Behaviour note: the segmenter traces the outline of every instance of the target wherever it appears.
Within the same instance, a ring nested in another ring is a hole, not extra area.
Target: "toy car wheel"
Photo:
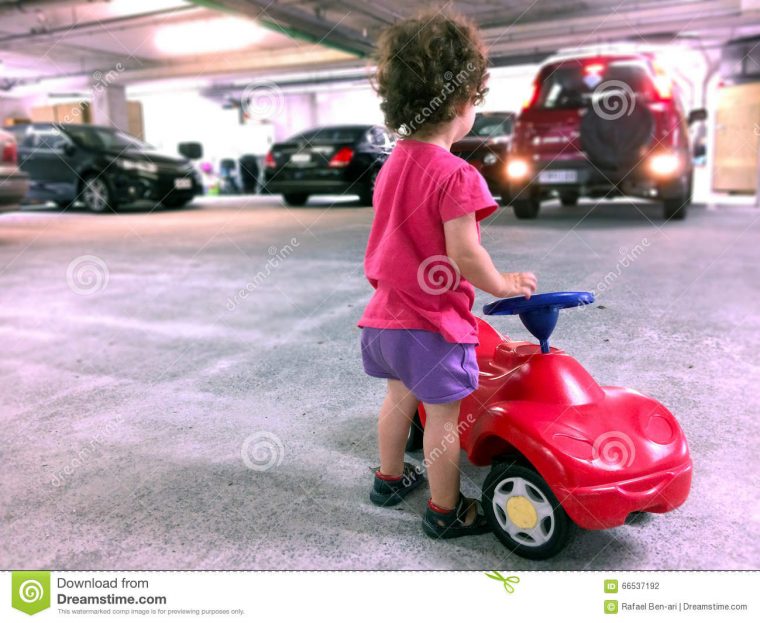
[[[302,206],[306,204],[309,198],[309,195],[305,193],[287,193],[283,195],[284,202],[289,206]]]
[[[554,556],[566,545],[571,535],[573,524],[543,478],[531,468],[516,464],[495,464],[487,477],[483,487],[482,505],[493,531],[506,547],[518,555],[528,559],[541,560]]]
[[[512,205],[515,215],[519,219],[533,219],[537,217],[540,207],[540,203],[538,199],[532,198],[526,199],[515,199],[512,201]]]
[[[424,430],[421,423],[419,412],[417,412],[414,417],[410,429],[405,450],[408,452],[413,452],[422,449],[423,445],[423,440]]]

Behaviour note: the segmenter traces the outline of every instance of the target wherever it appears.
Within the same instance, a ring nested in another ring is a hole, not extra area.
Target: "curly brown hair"
[[[463,16],[448,12],[426,11],[415,17],[401,21],[387,28],[379,37],[377,53],[377,70],[375,78],[375,88],[380,97],[386,125],[403,136],[418,133],[424,127],[426,131],[436,125],[453,119],[461,105],[469,102],[479,104],[487,92],[487,58],[485,46],[474,23]]]

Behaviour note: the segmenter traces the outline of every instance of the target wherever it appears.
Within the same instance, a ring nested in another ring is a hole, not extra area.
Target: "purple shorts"
[[[440,334],[424,330],[363,328],[361,339],[362,358],[365,372],[372,377],[400,380],[422,403],[439,404],[457,401],[472,393],[477,387],[479,371],[475,353],[475,344],[448,343]]]

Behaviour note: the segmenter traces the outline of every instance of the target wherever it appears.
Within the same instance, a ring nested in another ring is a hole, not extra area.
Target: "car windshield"
[[[494,138],[511,134],[512,124],[512,120],[508,117],[501,117],[478,115],[475,119],[473,126],[467,136],[475,137]]]
[[[151,150],[152,147],[136,138],[118,130],[113,130],[106,128],[87,126],[67,126],[65,130],[68,135],[77,143],[88,148],[111,151],[142,151]]]
[[[298,142],[302,141],[311,142],[317,141],[338,142],[351,142],[356,141],[359,135],[367,131],[366,127],[357,128],[351,127],[327,127],[310,130],[294,136],[287,142]]]
[[[613,90],[625,91],[646,98],[652,98],[654,94],[653,86],[648,71],[641,62],[628,60],[609,62],[595,62],[549,66],[540,81],[540,87],[535,104],[535,108],[554,109],[574,109],[588,106],[596,89],[601,89],[608,97]]]

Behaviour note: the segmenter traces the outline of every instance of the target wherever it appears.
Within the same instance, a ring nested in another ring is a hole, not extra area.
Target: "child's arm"
[[[496,269],[490,256],[479,241],[475,213],[471,213],[444,222],[444,228],[447,256],[454,261],[462,275],[476,287],[499,298],[522,295],[528,298],[535,292],[537,283],[535,275],[529,272],[515,273],[501,273]]]

